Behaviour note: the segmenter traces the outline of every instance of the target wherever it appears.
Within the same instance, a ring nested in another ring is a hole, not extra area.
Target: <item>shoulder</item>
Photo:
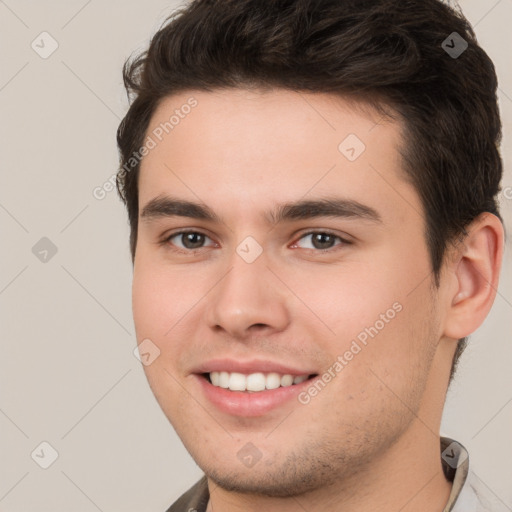
[[[465,483],[451,512],[510,512],[511,508],[505,503],[504,499],[496,494],[487,483],[480,479],[476,473],[470,467]]]
[[[166,512],[205,512],[209,498],[209,494],[206,477],[205,475],[198,482],[187,491],[175,502],[168,508]]]

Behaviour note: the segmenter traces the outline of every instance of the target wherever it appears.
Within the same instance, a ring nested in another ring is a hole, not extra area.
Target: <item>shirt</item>
[[[452,484],[451,492],[447,503],[442,512],[506,512],[512,510],[482,482],[474,472],[469,469],[469,456],[467,450],[458,442],[446,437],[441,437],[440,441],[442,466],[445,476]],[[172,505],[165,512],[206,512],[209,499],[209,494],[206,476],[203,476],[197,483],[186,492]]]

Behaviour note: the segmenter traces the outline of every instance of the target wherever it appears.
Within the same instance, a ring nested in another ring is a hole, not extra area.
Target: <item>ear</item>
[[[449,309],[445,318],[444,335],[450,338],[459,339],[471,334],[483,323],[493,304],[497,291],[503,253],[504,237],[503,226],[499,218],[489,212],[483,212],[467,227],[467,235],[458,249],[456,257],[449,265],[452,276],[451,283],[453,284],[448,295]]]

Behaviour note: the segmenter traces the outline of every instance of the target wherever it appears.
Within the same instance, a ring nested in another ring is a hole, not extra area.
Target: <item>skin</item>
[[[237,511],[339,510],[420,511],[443,510],[452,486],[443,476],[439,448],[439,430],[456,340],[471,333],[482,323],[494,300],[502,254],[503,232],[499,218],[484,213],[469,226],[465,242],[449,247],[438,290],[435,286],[424,233],[424,213],[417,191],[404,179],[399,153],[401,126],[397,121],[384,121],[369,109],[328,94],[228,89],[211,92],[188,91],[166,98],[154,113],[147,135],[193,95],[199,104],[143,158],[139,181],[139,212],[152,199],[165,194],[206,204],[221,217],[222,223],[179,217],[139,219],[133,283],[133,312],[138,342],[148,338],[160,349],[160,356],[143,369],[160,406],[194,459],[208,477],[210,501],[208,510]],[[221,412],[205,397],[192,370],[211,358],[267,359],[323,373],[346,351],[359,333],[373,324],[396,302],[403,308],[306,406],[294,399],[262,416],[246,418]],[[262,216],[280,202],[334,196],[358,201],[378,211],[382,222],[359,218],[314,218],[271,225]],[[337,148],[350,132],[365,143],[366,150],[352,163]],[[158,243],[183,227],[206,235],[202,248],[193,253],[182,236]],[[235,249],[249,235],[262,247],[263,253],[249,265]],[[250,441],[263,456],[253,468],[242,465],[236,453]],[[307,231],[327,231],[352,243],[334,238],[323,254]]]

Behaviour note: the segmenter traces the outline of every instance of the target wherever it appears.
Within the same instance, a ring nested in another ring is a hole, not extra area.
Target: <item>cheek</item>
[[[413,409],[419,408],[419,401],[424,391],[435,350],[437,338],[436,317],[430,305],[431,299],[428,284],[420,286],[413,294],[392,295],[390,299],[399,298],[393,304],[395,308],[375,311],[376,315],[368,321],[367,325],[351,338],[362,348],[347,368],[346,379],[347,390],[355,396],[373,403],[372,407],[380,400],[390,404],[401,414],[409,415],[407,408],[403,408],[402,402],[408,404]],[[365,389],[373,391],[370,393],[361,392]]]
[[[302,284],[297,283],[295,288],[307,307],[319,317],[330,331],[330,338],[339,340],[356,338],[359,334],[364,340],[364,331],[376,325],[379,332],[397,317],[405,296],[400,279],[393,279],[389,271],[385,273],[364,261],[346,268],[330,269],[322,275],[318,273],[311,273]]]
[[[163,291],[157,284],[158,280],[154,274],[141,269],[144,265],[135,265],[134,272],[132,290],[132,306],[134,322],[137,335],[137,339],[139,343],[145,338],[151,338],[156,337],[161,330],[161,326],[155,325],[155,320],[159,319],[164,320],[159,311],[162,303],[160,299]]]
[[[414,372],[425,372],[431,357],[436,334],[434,326],[433,298],[430,292],[430,270],[428,260],[423,253],[414,258],[397,258],[396,253],[375,255],[375,260],[356,262],[350,266],[350,270],[330,271],[325,279],[318,279],[318,275],[311,275],[303,283],[299,296],[307,297],[306,303],[312,311],[317,312],[322,321],[330,329],[321,328],[327,336],[317,336],[316,340],[330,356],[333,362],[340,356],[346,355],[352,378],[347,380],[347,385],[356,387],[350,391],[357,391],[359,376],[366,374],[364,367],[374,368],[376,373],[401,385],[401,381],[410,381]],[[397,372],[396,368],[403,368],[402,372]],[[375,378],[371,374],[365,378]]]
[[[132,309],[137,340],[139,344],[147,338],[158,347],[159,355],[154,362],[143,367],[154,393],[158,395],[159,388],[165,389],[169,396],[175,396],[174,392],[180,389],[170,375],[181,378],[181,364],[187,360],[190,345],[189,341],[193,339],[199,326],[202,305],[201,301],[208,289],[206,276],[196,271],[182,268],[175,270],[151,257],[145,258],[142,250],[134,267],[132,290]]]
[[[172,274],[162,266],[152,261],[145,261],[142,257],[135,263],[132,290],[132,306],[134,322],[138,341],[142,338],[154,338],[163,340],[179,319],[183,318],[193,301],[188,295],[193,294],[194,287],[190,279],[184,279],[183,273],[176,273]],[[196,289],[195,295],[199,294]]]

